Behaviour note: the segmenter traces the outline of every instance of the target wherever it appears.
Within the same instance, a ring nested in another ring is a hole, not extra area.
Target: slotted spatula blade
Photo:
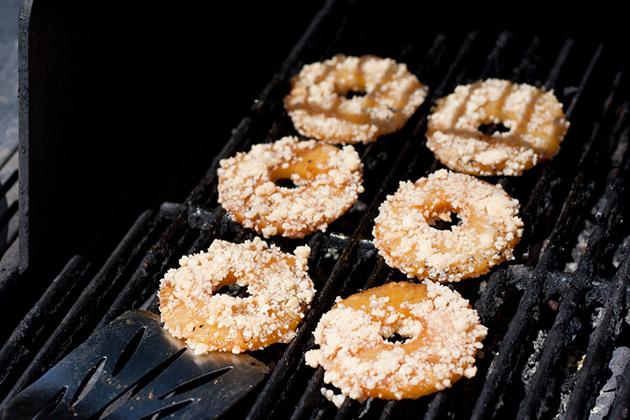
[[[204,355],[194,355],[183,342],[174,338],[160,326],[159,316],[149,312],[134,310],[125,313],[93,335],[38,380],[11,399],[0,412],[2,419],[65,419],[150,419],[159,415],[160,419],[171,414],[180,419],[211,419],[220,416],[265,378],[268,372],[267,366],[251,356],[214,352]]]

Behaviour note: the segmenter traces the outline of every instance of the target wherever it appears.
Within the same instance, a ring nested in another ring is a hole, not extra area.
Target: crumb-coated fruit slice
[[[535,165],[556,155],[569,127],[561,104],[552,92],[526,84],[517,84],[506,80],[490,79],[467,85],[457,86],[454,93],[437,100],[435,108],[428,119],[427,134],[427,146],[443,164],[452,170],[479,176],[518,176]]]
[[[318,230],[325,231],[328,225],[345,213],[357,200],[359,194],[363,192],[362,173],[363,166],[357,153],[352,146],[346,146],[342,149],[327,143],[314,140],[300,141],[295,137],[285,137],[275,142],[254,145],[248,153],[238,153],[233,157],[221,161],[218,173],[219,182],[218,187],[219,201],[233,220],[267,237],[279,235],[291,238],[301,238]],[[295,187],[281,185],[278,180],[289,180]]]
[[[277,342],[285,343],[294,338],[298,326],[309,308],[315,292],[313,283],[307,273],[307,260],[311,251],[308,246],[297,247],[293,255],[284,252],[274,245],[269,246],[259,238],[236,244],[216,239],[206,251],[180,258],[180,268],[169,270],[161,281],[159,293],[161,317],[166,330],[176,337],[185,339],[187,344],[198,354],[214,350],[237,353],[260,349]],[[246,289],[246,296],[242,297],[217,292],[222,288],[234,284]]]
[[[494,185],[471,176],[442,169],[413,183],[401,182],[398,190],[381,204],[373,231],[375,245],[389,266],[399,269],[409,276],[443,282],[452,282],[485,274],[494,266],[504,261],[513,259],[513,248],[521,239],[524,224],[518,215],[519,203],[505,192],[500,185]],[[437,222],[453,223],[456,215],[459,221],[444,229],[437,228]]]
[[[302,135],[335,144],[367,143],[374,141],[380,136],[394,132],[402,128],[420,105],[424,102],[428,89],[407,68],[406,64],[397,62],[390,58],[382,58],[372,55],[357,57],[338,54],[328,60],[305,65],[300,72],[291,81],[291,90],[284,100],[286,109],[297,131]]]
[[[312,367],[322,366],[325,370],[324,381],[340,389],[342,394],[353,399],[364,401],[368,398],[395,399],[414,399],[449,387],[456,381],[463,377],[471,378],[476,374],[475,355],[487,333],[487,328],[480,324],[476,311],[456,292],[438,283],[428,281],[421,284],[404,282],[390,283],[363,291],[338,302],[330,311],[323,315],[314,333],[315,341],[321,348],[306,352],[306,363]],[[391,340],[397,334],[401,340]]]

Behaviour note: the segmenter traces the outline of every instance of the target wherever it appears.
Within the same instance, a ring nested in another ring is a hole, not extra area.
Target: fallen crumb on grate
[[[333,390],[322,387],[321,390],[322,395],[329,401],[333,403],[338,408],[340,408],[344,402],[346,398],[343,394],[339,393],[335,393]]]
[[[336,248],[328,248],[325,255],[324,256],[325,259],[331,258],[336,261],[339,257],[339,250]]]
[[[627,252],[626,252],[628,244],[630,241],[630,237],[626,236],[616,250],[612,260],[612,263],[615,268],[619,268],[620,265],[622,261],[626,258]]]

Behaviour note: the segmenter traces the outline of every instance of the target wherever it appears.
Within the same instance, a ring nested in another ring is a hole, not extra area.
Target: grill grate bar
[[[543,86],[548,90],[553,89],[556,84],[561,71],[569,56],[572,51],[574,43],[572,39],[564,40],[564,43],[560,51],[554,64],[551,69]],[[566,115],[569,120],[572,113],[572,107],[567,108],[565,112]],[[575,95],[572,104],[577,103],[577,99],[580,95]],[[593,63],[597,61],[595,58],[599,56],[597,53],[594,57]]]
[[[551,401],[558,390],[557,384],[561,383],[564,378],[561,363],[566,360],[566,355],[571,345],[572,338],[576,335],[581,326],[576,321],[576,310],[583,303],[578,292],[571,288],[562,298],[559,303],[560,306],[553,325],[546,337],[543,346],[541,357],[533,377],[527,385],[527,391],[521,403],[516,418],[521,419],[540,418],[545,411],[552,410],[554,402]]]
[[[496,413],[501,398],[507,394],[506,389],[514,392],[511,382],[516,381],[514,377],[519,371],[518,366],[522,366],[526,355],[524,351],[527,347],[528,342],[532,339],[531,332],[540,315],[539,308],[541,280],[538,276],[533,276],[532,280],[519,302],[517,311],[505,335],[501,340],[500,346],[490,368],[483,388],[471,415],[471,419],[478,419],[493,418],[492,414]],[[486,321],[482,318],[482,322],[487,326]]]
[[[627,246],[622,253],[625,257],[615,275],[610,281],[601,280],[591,287],[608,289],[600,296],[607,296],[603,300],[604,308],[588,346],[582,367],[578,373],[575,388],[568,403],[566,412],[569,418],[584,418],[584,414],[595,406],[596,392],[604,383],[605,371],[611,358],[615,341],[623,325],[623,311],[628,289],[630,262]],[[606,193],[602,198],[598,216],[599,221],[589,239],[587,247],[576,271],[590,279],[597,272],[596,267],[612,257],[604,255],[615,250],[607,245],[618,242],[613,240],[620,233],[623,214],[628,210],[624,198],[627,193],[628,167],[624,164],[616,173],[615,177],[606,189]],[[584,289],[581,294],[586,294]]]
[[[1,383],[12,384],[10,377],[15,375],[28,364],[26,369],[12,386],[11,392],[1,394],[5,401],[33,381],[38,376],[56,363],[72,349],[86,339],[93,330],[95,322],[104,311],[103,307],[111,303],[111,296],[125,279],[125,267],[137,261],[136,257],[149,239],[146,232],[156,229],[155,224],[150,223],[150,211],[141,215],[101,269],[78,297],[76,290],[86,283],[84,278],[89,274],[85,262],[78,256],[73,258],[29,314],[22,322],[0,351],[0,363],[3,367]],[[39,349],[35,354],[20,349]],[[60,313],[66,315],[56,323],[51,321],[60,317]],[[76,301],[67,309],[68,302]]]
[[[505,73],[504,68],[506,64],[502,58],[505,56],[505,53],[514,37],[512,33],[505,31],[500,33],[494,46],[494,47],[488,56],[486,60],[487,63],[485,68],[481,72],[478,77],[480,79],[485,79]],[[524,54],[524,61],[528,61],[529,57]]]
[[[628,123],[623,119],[618,119],[614,125],[613,132],[610,136],[602,135],[597,137],[594,141],[600,147],[590,148],[588,153],[580,164],[576,178],[556,226],[550,237],[548,248],[553,248],[569,250],[570,247],[566,246],[579,231],[578,227],[583,220],[584,215],[589,213],[589,209],[594,205],[593,201],[596,197],[596,192],[601,190],[601,186],[608,172],[602,171],[602,167],[608,167],[611,157],[613,141],[619,138],[619,131]],[[541,258],[540,265],[550,268],[559,264],[558,259],[561,252],[554,252],[550,253],[545,251]]]
[[[580,86],[586,85],[589,80],[593,75],[594,69],[600,60],[603,46],[600,44],[595,53],[594,53],[581,81],[580,82]],[[579,89],[577,93],[574,96],[568,107],[566,108],[565,113],[570,120],[573,115],[574,110],[580,100],[581,96],[582,89]]]
[[[608,293],[610,297],[605,306],[604,310],[588,347],[582,367],[578,373],[575,386],[565,412],[566,417],[575,419],[586,418],[585,415],[594,407],[598,391],[604,385],[606,370],[612,356],[613,346],[617,335],[623,322],[622,310],[628,284],[627,275],[625,279],[621,278],[616,279],[615,290]]]
[[[540,37],[534,36],[523,55],[523,59],[521,61],[512,71],[512,77],[509,79],[518,82],[525,82],[529,80],[536,80],[536,75],[540,70],[542,63],[540,59],[540,55],[542,46]]]
[[[78,290],[84,280],[83,276],[87,268],[84,260],[77,256],[69,261],[64,268],[34,307],[30,310],[0,350],[0,366],[2,366],[0,377],[1,388],[0,399],[10,396],[20,389],[38,373],[29,367],[16,387],[11,391],[11,380],[15,381],[15,376],[30,363],[33,356],[27,349],[32,348],[39,348],[54,328],[55,322],[62,316],[70,304],[71,298],[76,296]]]
[[[432,82],[431,86],[435,85],[436,88],[429,92],[430,97],[424,102],[428,102],[430,98],[432,103],[434,101],[438,98],[444,96],[448,90],[450,85],[455,85],[459,84],[463,81],[464,73],[463,71],[466,67],[465,62],[473,52],[472,50],[476,43],[479,34],[475,31],[471,31],[467,36],[458,50],[456,55],[446,70],[445,74],[438,83]],[[435,75],[439,74],[437,68],[433,74]],[[449,82],[454,79],[452,83]]]

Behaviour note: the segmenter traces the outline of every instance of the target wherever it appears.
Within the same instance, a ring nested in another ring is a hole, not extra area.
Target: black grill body
[[[395,2],[385,10],[341,0],[326,2],[221,149],[195,162],[205,173],[181,201],[167,201],[143,211],[114,245],[100,246],[98,232],[48,282],[32,307],[18,322],[1,351],[1,397],[9,399],[98,329],[131,307],[157,310],[156,292],[161,275],[185,254],[202,251],[216,238],[239,242],[255,235],[230,221],[217,201],[216,172],[219,160],[247,150],[254,144],[296,134],[281,101],[288,92],[290,79],[304,64],[325,59],[339,52],[349,55],[376,54],[402,61],[431,89],[426,101],[401,131],[357,147],[365,168],[365,190],[357,204],[326,230],[300,240],[272,238],[273,243],[289,251],[306,242],[312,248],[310,271],[318,293],[296,339],[288,345],[276,345],[252,355],[274,367],[270,377],[230,414],[236,418],[367,419],[423,418],[428,419],[552,419],[625,418],[630,407],[630,350],[628,296],[630,260],[628,256],[628,108],[630,76],[626,68],[627,51],[619,48],[615,18],[606,22],[614,28],[600,37],[589,35],[576,23],[544,30],[528,27],[529,15],[500,27],[479,24],[479,15],[422,25]],[[322,396],[323,371],[305,366],[304,353],[315,346],[311,335],[321,315],[333,306],[334,298],[405,277],[385,264],[371,243],[371,230],[381,202],[397,189],[400,180],[415,180],[442,167],[425,145],[426,120],[436,99],[452,92],[456,85],[492,77],[553,89],[572,125],[558,155],[517,177],[487,177],[520,201],[525,233],[515,252],[516,259],[493,269],[488,275],[450,285],[473,303],[489,332],[477,361],[477,377],[457,382],[451,389],[413,401],[392,402],[369,399],[364,405],[348,399],[339,410]],[[429,10],[428,16],[446,16],[443,12]]]

